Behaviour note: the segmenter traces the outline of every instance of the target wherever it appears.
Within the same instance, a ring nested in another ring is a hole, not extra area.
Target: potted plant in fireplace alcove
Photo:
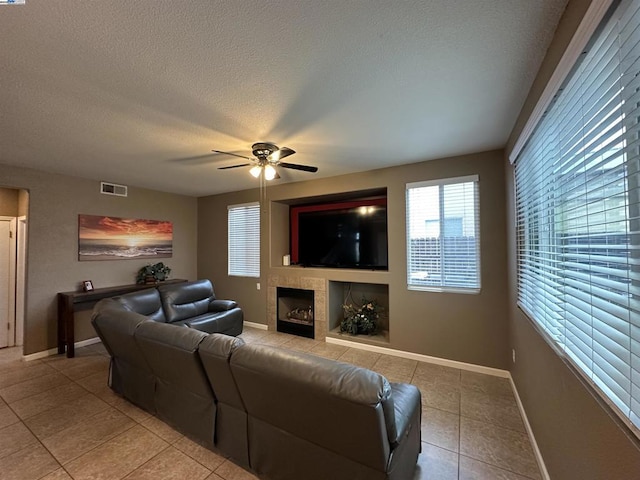
[[[362,304],[358,306],[346,303],[342,305],[343,308],[344,318],[340,324],[340,332],[354,335],[363,334],[372,335],[376,333],[377,329],[377,323],[379,319],[382,308],[376,300],[368,300],[363,297]]]

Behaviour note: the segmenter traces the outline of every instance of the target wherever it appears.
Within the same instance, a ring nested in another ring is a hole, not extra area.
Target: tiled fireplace
[[[279,275],[270,275],[268,279],[268,329],[274,331],[278,331],[278,290],[287,292],[291,289],[312,292],[313,303],[312,308],[313,339],[324,341],[326,337],[327,329],[326,298],[326,280],[321,278]]]

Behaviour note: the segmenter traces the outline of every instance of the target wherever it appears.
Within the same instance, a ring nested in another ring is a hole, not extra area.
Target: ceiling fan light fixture
[[[255,166],[251,168],[249,172],[253,177],[257,178],[259,177],[262,170],[261,166],[257,165],[255,165]]]
[[[217,168],[221,170],[233,169],[253,165],[249,171],[252,176],[256,178],[260,178],[262,173],[264,180],[268,181],[281,178],[276,170],[276,166],[286,169],[290,169],[313,173],[317,172],[318,168],[314,166],[303,165],[286,162],[280,160],[296,153],[293,149],[286,147],[279,148],[275,144],[267,142],[260,142],[252,144],[252,150],[253,158],[231,152],[227,152],[219,150],[213,150],[213,152],[221,154],[226,154],[242,158],[250,161],[252,163],[244,163],[221,167]]]
[[[276,170],[273,166],[268,164],[264,168],[265,179],[269,181],[274,179],[276,175]]]

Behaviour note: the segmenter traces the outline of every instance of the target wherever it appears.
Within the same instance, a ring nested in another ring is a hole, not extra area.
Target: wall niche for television
[[[290,247],[292,264],[307,267],[377,270],[388,271],[388,243],[387,202],[386,189],[363,192],[353,192],[347,196],[324,197],[290,207]]]

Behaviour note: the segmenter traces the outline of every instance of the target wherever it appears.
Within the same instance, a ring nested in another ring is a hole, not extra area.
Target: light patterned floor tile
[[[98,478],[105,480],[121,479],[150,460],[167,447],[167,443],[143,427],[138,425],[117,436],[69,463],[63,466],[75,480],[86,480]]]
[[[61,464],[65,464],[133,427],[136,423],[124,414],[110,407],[76,424],[42,440],[44,445]]]
[[[529,480],[531,479],[517,474],[479,461],[462,455],[460,457],[460,476],[459,480]]]
[[[0,429],[0,459],[1,459],[27,447],[38,443],[36,438],[23,423],[19,422]]]
[[[443,384],[427,382],[420,379],[414,379],[412,383],[420,389],[422,398],[422,405],[447,411],[458,415],[460,411],[460,396],[461,398],[460,386],[444,383]]]
[[[77,398],[35,415],[25,419],[25,423],[38,438],[42,439],[82,422],[89,417],[110,407],[108,404],[90,393],[87,393]]]
[[[381,354],[369,351],[356,349],[354,348],[349,348],[345,353],[338,358],[338,360],[344,362],[348,363],[365,368],[371,369],[378,360],[380,358]]]
[[[211,474],[211,471],[185,454],[173,447],[168,447],[127,476],[124,480],[156,480],[160,479],[167,480],[203,480]]]
[[[244,469],[229,460],[226,460],[214,472],[225,480],[260,480],[256,476]]]
[[[19,422],[20,420],[11,409],[11,408],[3,402],[0,405],[0,429],[9,425]]]
[[[39,362],[16,362],[16,368],[8,368],[0,373],[0,389],[3,389],[7,387],[43,376],[48,374],[55,373],[55,370],[45,363]]]
[[[460,418],[460,453],[464,455],[483,462],[536,480],[540,478],[539,471],[528,436],[524,433],[514,431],[464,417]]]
[[[41,479],[43,476],[48,480],[62,480],[69,477],[45,477],[60,468],[59,464],[41,444],[36,443],[1,459],[0,478],[8,480],[28,480]]]
[[[520,413],[519,409],[513,396],[489,395],[472,390],[462,389],[461,394],[461,407],[460,414],[464,416],[503,427],[519,431],[525,433],[525,428]]]
[[[458,480],[458,459],[459,455],[451,451],[429,444],[423,443],[414,474],[413,480]]]
[[[225,461],[224,457],[200,445],[188,438],[183,436],[172,445],[210,470],[214,471]]]
[[[337,359],[347,351],[348,347],[333,344],[325,343],[318,343],[308,352],[310,353],[324,358],[333,359]]]
[[[10,404],[17,401],[52,389],[59,386],[70,384],[70,380],[59,372],[53,371],[52,372],[5,387],[0,390],[0,395],[6,403]]]
[[[423,407],[421,425],[422,441],[437,446],[457,453],[459,450],[460,417],[455,414],[429,407]]]
[[[59,386],[47,391],[17,401],[10,404],[10,406],[21,419],[25,419],[50,409],[72,401],[82,395],[86,395],[86,390],[75,383],[71,382],[64,385]]]

